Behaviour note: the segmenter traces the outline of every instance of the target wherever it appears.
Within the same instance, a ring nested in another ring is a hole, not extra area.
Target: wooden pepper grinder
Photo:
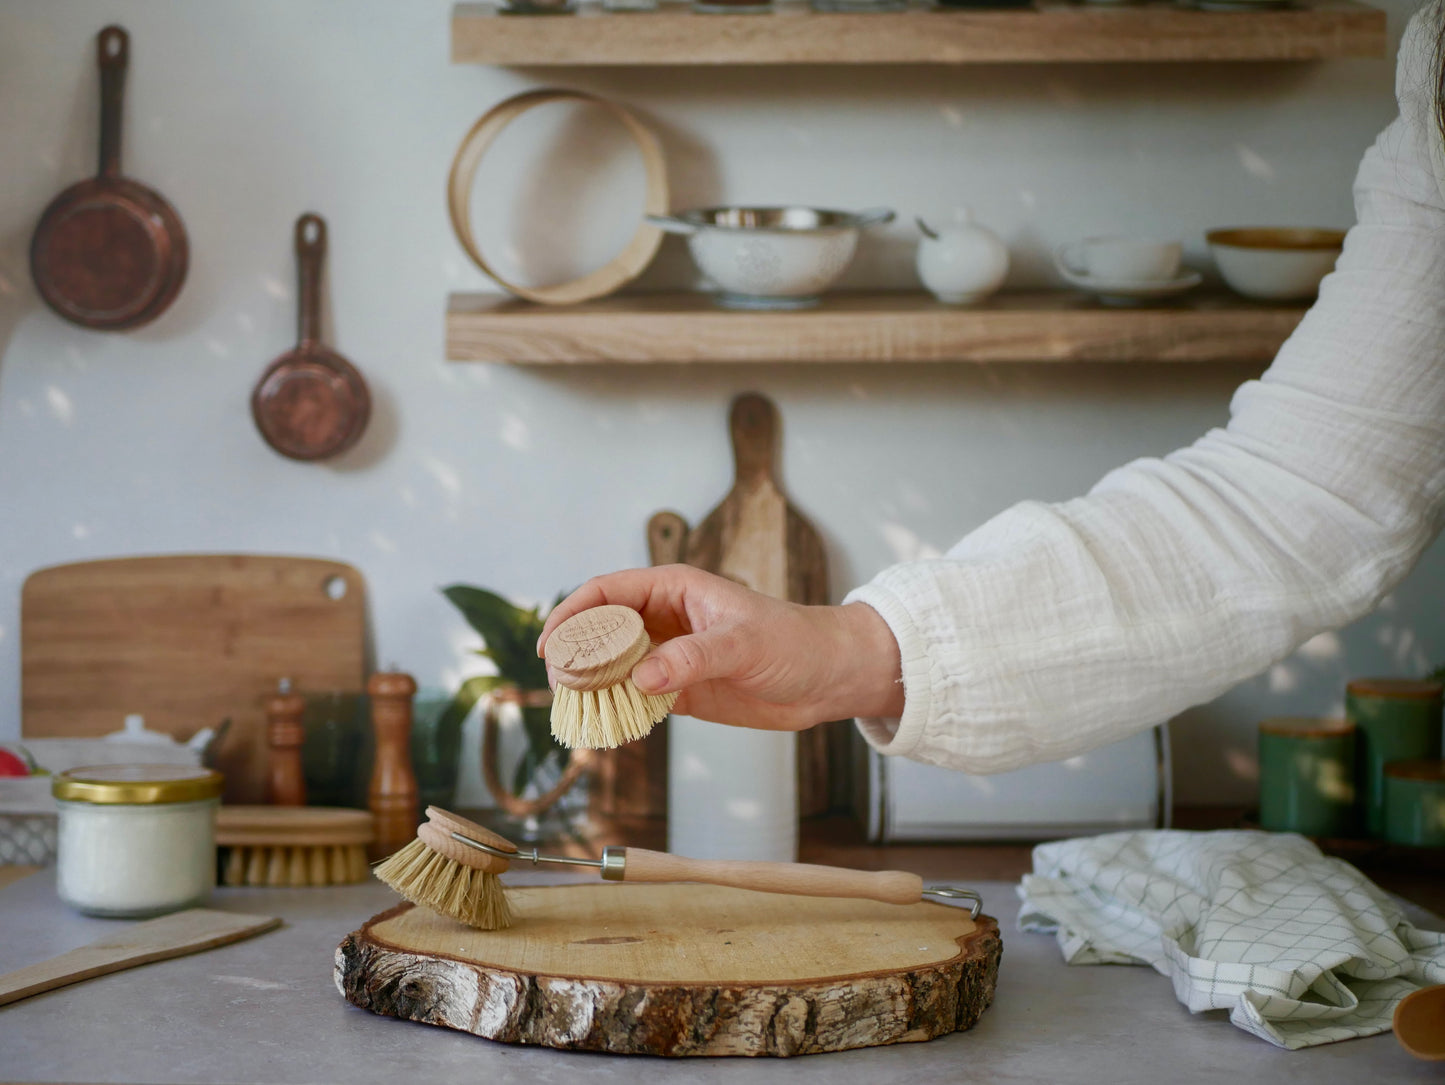
[[[291,691],[289,679],[280,679],[277,694],[268,699],[265,705],[269,751],[268,766],[268,802],[284,806],[305,806],[306,798],[302,753],[304,734],[303,716],[306,699]]]
[[[412,702],[417,686],[412,677],[399,671],[373,674],[368,683],[375,743],[375,756],[368,796],[368,805],[375,818],[376,838],[371,850],[374,858],[383,858],[412,841],[420,821],[418,789],[410,758],[410,738],[412,723]]]

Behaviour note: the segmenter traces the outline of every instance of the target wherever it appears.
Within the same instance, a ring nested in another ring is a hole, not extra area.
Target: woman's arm
[[[1229,426],[1161,460],[1140,460],[1108,475],[1084,498],[1059,505],[1016,505],[968,536],[943,558],[892,567],[848,597],[876,608],[898,639],[906,700],[902,717],[862,720],[865,737],[881,750],[975,772],[993,772],[1065,757],[1162,721],[1188,706],[1206,701],[1285,656],[1309,637],[1365,614],[1405,575],[1440,527],[1445,487],[1445,165],[1434,113],[1439,2],[1415,17],[1402,43],[1397,88],[1401,113],[1363,159],[1354,188],[1358,220],[1320,297],[1262,379],[1244,384],[1233,399]]]

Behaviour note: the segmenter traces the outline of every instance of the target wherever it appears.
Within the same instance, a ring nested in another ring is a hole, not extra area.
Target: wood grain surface
[[[574,1049],[657,1055],[794,1055],[928,1039],[972,1026],[992,1000],[1002,945],[993,919],[933,903],[893,905],[869,901],[790,897],[694,885],[600,885],[510,889],[518,924],[507,931],[481,932],[408,904],[376,917],[341,943],[336,955],[336,984],[348,1000],[374,1012],[438,1024],[498,1040]]]
[[[280,926],[281,919],[196,908],[125,926],[121,931],[59,956],[0,976],[0,1006],[66,985],[144,964],[205,950],[238,941]]]
[[[796,0],[780,0],[772,13],[711,15],[699,20],[684,5],[667,5],[659,11],[621,16],[592,9],[566,19],[522,19],[498,14],[495,7],[477,3],[458,4],[452,20],[452,61],[502,65],[543,64],[630,65],[659,64],[936,63],[1300,60],[1334,57],[1383,57],[1387,50],[1385,13],[1349,0],[1309,0],[1275,11],[1213,12],[1190,9],[1162,0],[1136,5],[1079,5],[1057,0],[1042,0],[1020,10],[911,10],[895,13],[818,13]]]
[[[258,803],[267,800],[268,752],[264,703],[284,676],[296,691],[361,691],[365,674],[365,584],[359,572],[347,564],[319,559],[253,555],[171,555],[86,562],[38,570],[25,580],[21,605],[21,732],[23,737],[93,737],[119,730],[126,713],[143,713],[148,728],[184,739],[229,717],[233,723],[218,751],[217,766],[226,777],[226,801]]]
[[[1249,302],[1231,297],[1204,294],[1153,307],[1109,308],[1075,292],[1004,293],[973,307],[946,306],[925,295],[900,292],[827,294],[817,308],[788,312],[722,311],[702,293],[623,295],[565,309],[537,306],[494,295],[453,294],[447,320],[447,357],[452,360],[523,364],[781,362],[964,362],[987,363],[1270,361],[1304,314],[1303,306]]]

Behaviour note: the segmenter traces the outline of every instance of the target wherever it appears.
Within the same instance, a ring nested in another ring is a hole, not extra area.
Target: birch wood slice
[[[509,889],[518,923],[506,931],[482,932],[408,903],[376,916],[342,942],[335,955],[335,981],[347,1000],[372,1012],[438,1025],[505,1042],[623,1054],[788,1056],[926,1040],[971,1027],[993,999],[1002,947],[996,921],[984,915],[973,921],[966,910],[928,902],[908,905],[776,895],[709,886],[597,884]]]

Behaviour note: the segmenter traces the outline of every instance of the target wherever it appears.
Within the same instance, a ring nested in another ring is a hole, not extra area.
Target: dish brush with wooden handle
[[[640,615],[629,606],[605,605],[579,612],[557,627],[546,641],[545,659],[557,683],[551,714],[551,732],[559,744],[569,748],[609,749],[645,737],[670,712],[678,694],[646,695],[632,682],[631,671],[653,646]]]
[[[639,882],[700,882],[777,894],[868,899],[895,904],[916,904],[926,897],[967,901],[975,918],[982,904],[975,891],[949,886],[924,886],[920,876],[902,871],[864,871],[819,865],[727,860],[697,860],[638,848],[606,847],[600,859],[581,859],[519,850],[511,842],[465,819],[432,806],[414,841],[373,869],[375,874],[403,897],[481,929],[492,930],[511,926],[512,917],[499,876],[515,861],[586,866],[597,869],[604,880]]]

